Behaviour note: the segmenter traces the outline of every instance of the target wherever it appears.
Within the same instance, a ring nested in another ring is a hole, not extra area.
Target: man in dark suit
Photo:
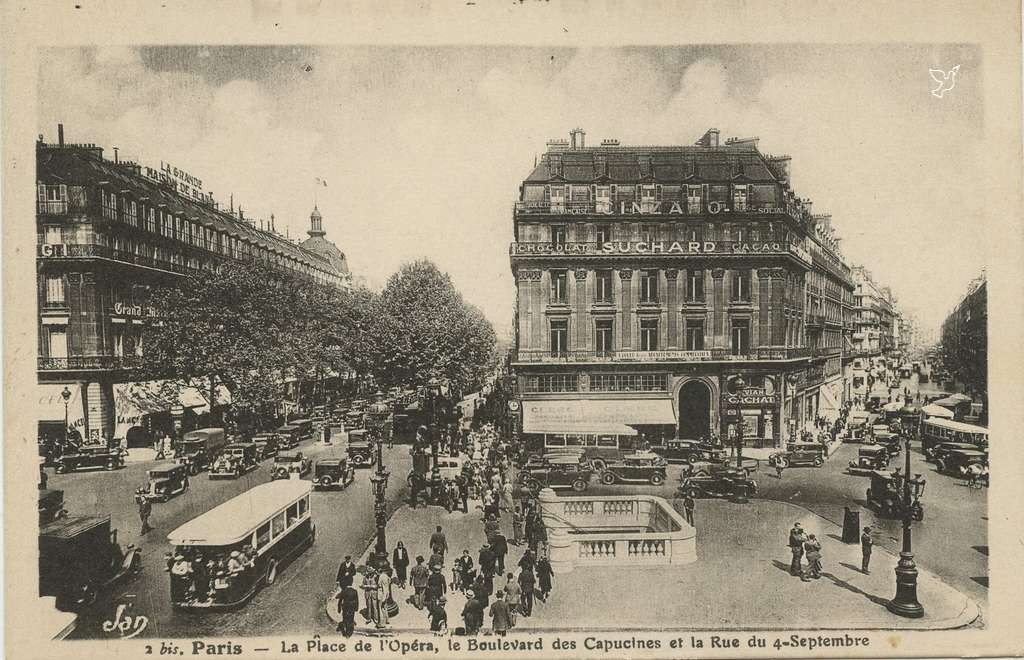
[[[802,575],[802,560],[804,552],[804,543],[807,539],[800,523],[796,522],[790,532],[788,544],[791,550],[792,555],[790,569],[791,575],[798,576]]]
[[[862,572],[865,574],[870,574],[869,567],[870,560],[873,548],[873,540],[871,536],[871,527],[864,527],[862,537],[861,535],[862,558]]]
[[[350,637],[353,634],[355,625],[354,619],[355,615],[359,608],[358,593],[352,586],[344,586],[339,597],[339,605],[342,615],[342,619],[338,626],[338,630],[346,637]]]
[[[498,574],[504,574],[505,570],[505,557],[508,552],[507,538],[498,529],[495,533],[491,541],[492,551],[494,555]]]
[[[346,555],[338,570],[336,580],[339,586],[343,589],[352,586],[356,572],[356,567],[352,561],[351,555]]]

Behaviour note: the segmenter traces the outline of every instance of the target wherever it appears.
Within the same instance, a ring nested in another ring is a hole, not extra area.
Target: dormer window
[[[747,211],[747,185],[735,185],[733,193],[733,210],[739,212],[743,212]]]

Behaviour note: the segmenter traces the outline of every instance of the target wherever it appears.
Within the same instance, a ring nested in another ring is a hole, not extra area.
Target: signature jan
[[[130,604],[121,603],[117,606],[114,618],[105,620],[102,624],[102,630],[107,633],[112,633],[116,632],[124,639],[132,638],[138,635],[145,630],[149,622],[148,617],[141,615],[132,616],[128,613],[130,609]]]

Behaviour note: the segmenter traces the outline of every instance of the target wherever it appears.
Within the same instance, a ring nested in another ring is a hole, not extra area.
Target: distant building
[[[517,288],[514,348],[511,365],[517,377],[524,434],[542,446],[659,444],[669,437],[706,438],[716,434],[728,444],[741,423],[744,445],[775,446],[818,414],[834,418],[843,399],[843,360],[852,326],[853,281],[827,215],[812,215],[809,202],[798,198],[789,185],[789,157],[761,154],[756,138],[719,141],[718,129],[711,129],[693,146],[622,146],[614,139],[586,148],[583,130],[575,129],[568,140],[550,140],[547,151],[521,185],[513,213],[514,240],[509,251]]]
[[[941,337],[941,356],[943,365],[956,384],[964,388],[985,410],[975,411],[975,415],[982,417],[982,423],[987,423],[987,278],[984,272],[971,283],[964,297],[950,313],[942,324]]]
[[[345,253],[338,248],[336,244],[326,239],[326,233],[322,227],[322,217],[316,205],[310,216],[311,225],[307,233],[309,237],[299,245],[312,253],[319,255],[329,263],[340,277],[340,286],[344,288],[350,288],[352,279]]]

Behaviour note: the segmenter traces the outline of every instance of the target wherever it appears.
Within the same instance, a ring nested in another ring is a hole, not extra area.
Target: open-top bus
[[[974,445],[981,449],[988,447],[988,428],[947,419],[937,418],[929,418],[922,421],[920,427],[920,437],[922,448],[926,453],[938,444],[951,442],[964,443]]]
[[[167,536],[175,551],[168,559],[172,607],[198,610],[231,608],[244,605],[261,587],[275,583],[280,568],[313,544],[316,534],[310,508],[311,483],[304,480],[278,480],[256,486],[175,529]]]

